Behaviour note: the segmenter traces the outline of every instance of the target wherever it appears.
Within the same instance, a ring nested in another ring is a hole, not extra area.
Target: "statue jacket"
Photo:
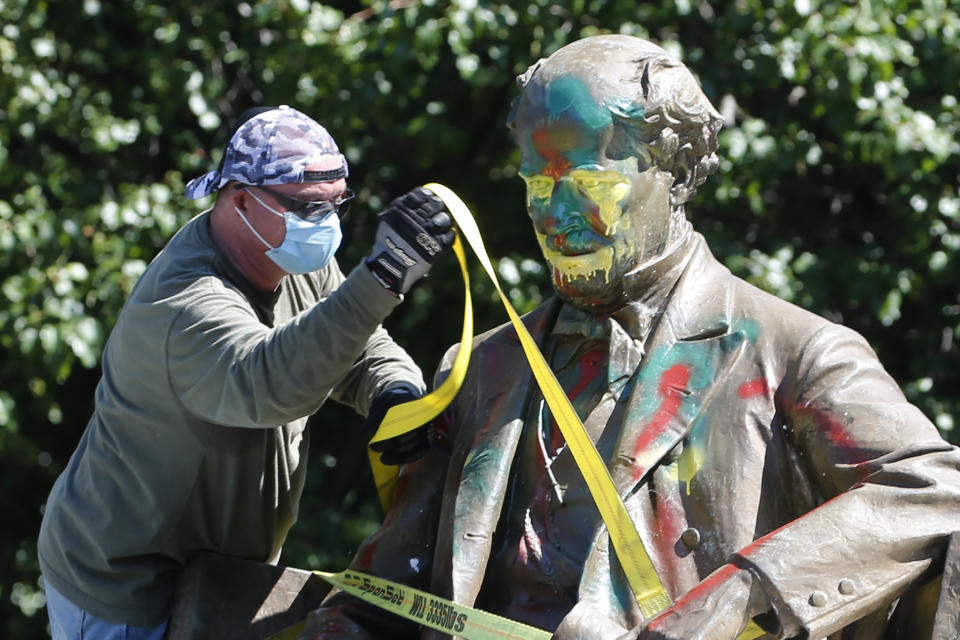
[[[674,600],[728,562],[750,570],[759,578],[776,617],[770,637],[845,638],[929,638],[947,543],[960,522],[960,451],[943,440],[923,414],[905,398],[864,339],[856,333],[763,292],[737,278],[713,258],[699,234],[692,255],[645,342],[644,356],[620,400],[625,405],[608,469],[667,591]],[[394,499],[382,525],[359,549],[352,566],[472,606],[482,587],[531,398],[538,391],[514,329],[508,323],[475,338],[467,381],[447,412],[449,452],[435,451],[403,469]],[[642,623],[601,520],[591,521],[593,539],[570,615],[582,622],[561,626],[568,637],[609,638]],[[304,637],[434,637],[434,633],[373,609],[342,593],[335,593],[310,617]],[[534,338],[543,343],[562,303],[554,298],[522,318]],[[456,348],[442,362],[437,380],[444,378]]]

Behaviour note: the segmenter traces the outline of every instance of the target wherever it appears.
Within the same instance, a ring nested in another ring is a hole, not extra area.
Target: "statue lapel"
[[[658,465],[676,462],[680,480],[687,482],[696,473],[700,460],[695,446],[685,447],[685,437],[709,408],[713,396],[723,386],[726,374],[740,355],[746,342],[744,334],[730,329],[731,278],[728,271],[714,259],[702,240],[670,298],[663,315],[647,341],[644,358],[628,383],[620,436],[609,468],[615,485],[635,520],[642,519],[635,510],[644,506],[628,499]],[[624,624],[638,624],[642,617],[614,556],[608,533],[601,527],[585,565],[580,587],[581,598],[590,600],[593,607],[608,611],[611,617],[624,616]],[[651,546],[650,532],[642,528],[639,532],[655,566],[659,565],[656,549]]]
[[[494,338],[498,343],[484,345],[484,371],[492,380],[483,387],[488,392],[479,395],[472,406],[474,415],[466,419],[473,427],[473,441],[465,457],[453,509],[451,547],[451,593],[454,601],[472,605],[478,594],[489,556],[494,532],[501,514],[515,452],[523,429],[528,400],[536,384],[515,331],[508,327],[502,335]],[[552,326],[560,303],[555,300],[524,316],[523,320],[535,341],[541,345]]]
[[[730,273],[717,262],[701,242],[668,302],[664,314],[648,340],[645,357],[632,379],[620,436],[611,470],[615,484],[622,495],[627,495],[669,453],[671,460],[680,454],[680,444],[726,378],[726,373],[737,359],[745,342],[744,333],[730,330]],[[685,467],[696,466],[695,452],[690,451],[680,462],[682,476]]]

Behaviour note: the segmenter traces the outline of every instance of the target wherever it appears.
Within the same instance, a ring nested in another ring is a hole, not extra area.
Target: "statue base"
[[[310,572],[214,554],[200,554],[191,560],[180,575],[173,610],[165,640],[197,640],[209,638],[230,638],[234,640],[263,640],[305,619],[310,611],[318,607],[331,586]]]

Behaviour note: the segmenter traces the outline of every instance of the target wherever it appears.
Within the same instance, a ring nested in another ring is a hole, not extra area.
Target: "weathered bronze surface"
[[[752,616],[776,637],[825,637],[845,629],[853,638],[930,638],[939,596],[938,638],[957,635],[955,547],[938,597],[944,554],[960,519],[960,454],[901,392],[860,335],[755,289],[723,268],[687,220],[684,206],[716,165],[720,117],[681,62],[650,42],[626,36],[596,36],[570,44],[526,71],[509,123],[522,155],[521,174],[528,186],[526,207],[559,296],[524,317],[601,452],[674,605],[652,620],[644,621],[627,586],[606,532],[544,404],[509,324],[478,336],[464,387],[437,427],[448,446],[403,469],[395,502],[380,529],[359,549],[353,567],[549,629],[559,638],[734,638]],[[303,638],[434,636],[336,593],[311,618]],[[452,359],[452,351],[438,369],[442,380]]]

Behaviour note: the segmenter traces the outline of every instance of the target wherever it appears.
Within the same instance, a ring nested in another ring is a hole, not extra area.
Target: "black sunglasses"
[[[322,201],[305,201],[293,198],[277,191],[261,185],[251,185],[268,193],[287,210],[303,220],[313,223],[317,223],[325,219],[332,214],[337,214],[341,220],[345,218],[349,211],[351,202],[356,196],[350,189],[346,189],[336,200]]]

